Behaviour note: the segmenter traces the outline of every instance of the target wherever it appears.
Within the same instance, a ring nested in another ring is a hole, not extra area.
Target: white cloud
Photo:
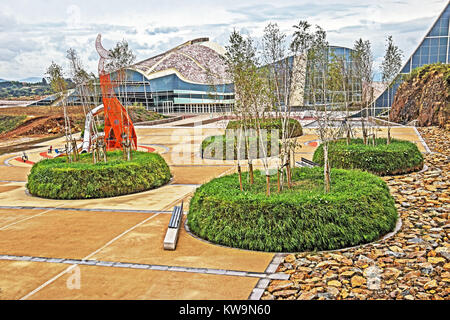
[[[97,0],[79,0],[75,2],[67,0],[1,0],[0,8],[0,78],[17,79],[32,76],[42,76],[52,60],[66,66],[65,53],[70,46],[78,51],[89,71],[97,72],[97,59],[94,44],[97,33],[102,33],[105,47],[112,47],[118,40],[127,39],[138,60],[143,60],[190,39],[207,36],[223,45],[227,44],[228,37],[233,28],[246,31],[256,39],[261,36],[265,25],[269,22],[277,22],[283,31],[291,33],[293,24],[305,19],[314,24],[318,24],[328,31],[328,41],[334,45],[353,46],[354,41],[360,37],[371,41],[378,62],[382,59],[385,37],[392,33],[396,42],[408,57],[447,2],[443,0],[410,0],[406,1],[396,0],[375,1],[371,0],[323,0],[319,2],[311,0],[285,0],[277,2],[266,0],[234,0],[218,2],[202,0],[179,1]]]

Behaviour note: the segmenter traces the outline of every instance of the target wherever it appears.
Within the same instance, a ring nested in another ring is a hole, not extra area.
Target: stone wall
[[[413,71],[398,89],[390,113],[390,120],[399,123],[405,124],[416,119],[418,126],[430,126],[437,125],[444,127],[449,125],[450,113],[450,65],[445,65],[436,64],[434,65],[428,65]]]

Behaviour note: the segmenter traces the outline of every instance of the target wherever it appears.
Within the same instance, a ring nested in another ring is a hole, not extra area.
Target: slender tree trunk
[[[391,128],[389,123],[388,125],[387,140],[387,141],[388,146],[391,142]]]
[[[270,175],[266,174],[266,194],[269,198],[270,194]]]
[[[92,154],[93,164],[96,164],[97,163],[96,154],[96,149],[97,149],[95,145],[93,145],[92,148]]]
[[[253,185],[254,181],[253,165],[252,162],[249,162],[249,171],[250,181],[250,185]]]
[[[277,188],[279,194],[281,191],[280,175],[280,168],[277,168]]]
[[[241,167],[239,163],[238,165],[238,173],[239,177],[240,191],[243,191],[242,176]]]
[[[367,134],[365,126],[364,119],[362,116],[361,118],[362,132],[364,145],[367,145]]]
[[[346,139],[347,145],[349,145],[351,141],[350,132],[350,128],[348,123],[346,121],[346,132],[347,130]]]
[[[292,186],[291,175],[291,156],[289,151],[288,150],[288,155],[286,160],[287,160],[286,165],[287,179],[288,187],[290,190]]]
[[[330,191],[330,172],[329,168],[328,151],[328,142],[326,142],[325,141],[323,151],[324,149],[324,183],[325,193],[329,193]]]

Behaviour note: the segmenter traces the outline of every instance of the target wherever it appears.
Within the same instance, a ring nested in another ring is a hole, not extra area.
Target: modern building
[[[207,38],[199,38],[184,43],[166,52],[137,63],[127,68],[124,73],[112,72],[111,79],[116,82],[116,95],[121,101],[123,105],[139,105],[151,110],[161,113],[206,113],[231,111],[234,105],[234,86],[226,71],[226,65],[224,59],[225,49]],[[308,77],[303,77],[295,87],[295,91],[291,95],[291,106],[300,108],[311,107],[307,89]],[[328,52],[330,59],[334,55],[341,57],[351,66],[351,49],[342,47],[330,46]],[[361,84],[353,80],[348,93],[351,102],[359,102],[361,98]],[[72,89],[65,101],[70,105],[76,105],[84,103],[76,89]],[[61,95],[55,94],[35,103],[35,105],[50,105],[59,104],[61,100]],[[101,105],[101,91],[98,83],[89,97],[84,97],[85,102],[87,98],[94,104]],[[302,68],[306,68],[305,59],[289,57],[289,63],[302,63]],[[321,97],[316,100],[318,104],[326,104]]]
[[[223,57],[225,51],[220,45],[210,42],[208,38],[199,38],[182,44],[166,52],[135,64],[126,70],[126,80],[122,88],[119,88],[121,98],[128,104],[139,104],[149,109],[162,113],[177,112],[211,112],[230,111],[234,103],[234,97],[233,86],[226,72],[226,66]],[[113,73],[112,80],[115,77]]]
[[[341,58],[345,64],[348,71],[348,82],[347,96],[349,104],[359,104],[362,99],[362,81],[356,77],[355,71],[355,66],[353,62],[354,50],[349,48],[337,46],[329,46],[327,53],[329,63],[335,58]],[[331,91],[331,89],[325,97],[322,93],[316,94],[315,101],[316,105],[326,105],[332,108],[342,107],[342,103],[336,100],[336,96],[343,96],[345,92]],[[310,80],[308,75],[305,80],[304,101],[303,105],[307,108],[313,106],[313,95],[310,88]],[[316,83],[321,83],[320,78],[316,79]]]
[[[448,3],[444,9],[413,53],[405,63],[400,72],[400,74],[408,74],[413,70],[426,64],[441,63],[448,64],[450,59],[449,44],[449,33],[450,4]],[[377,115],[387,111],[392,106],[396,92],[402,81],[397,81],[394,85],[387,89],[375,99],[373,110]]]
[[[123,105],[139,105],[151,110],[162,113],[184,112],[195,113],[205,113],[231,111],[234,101],[234,94],[233,85],[227,74],[225,62],[222,57],[225,52],[224,48],[206,38],[199,38],[184,43],[166,52],[137,63],[127,68],[121,73],[113,72],[110,79],[116,82],[116,95],[121,101]],[[69,105],[81,104],[82,100],[77,90],[72,90],[66,100]],[[60,95],[53,95],[33,104],[38,105],[47,105],[58,104],[60,100]],[[101,103],[101,92],[98,82],[89,98],[83,97],[94,102]]]

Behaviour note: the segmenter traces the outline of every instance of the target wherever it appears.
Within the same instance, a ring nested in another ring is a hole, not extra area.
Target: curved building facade
[[[119,97],[127,104],[139,104],[150,110],[164,113],[175,112],[214,112],[229,111],[234,103],[234,96],[233,85],[227,76],[225,63],[222,57],[224,50],[221,46],[212,42],[207,38],[200,38],[185,43],[164,53],[140,62],[127,68],[125,77],[117,89]],[[112,74],[112,79],[117,79],[117,75]]]

